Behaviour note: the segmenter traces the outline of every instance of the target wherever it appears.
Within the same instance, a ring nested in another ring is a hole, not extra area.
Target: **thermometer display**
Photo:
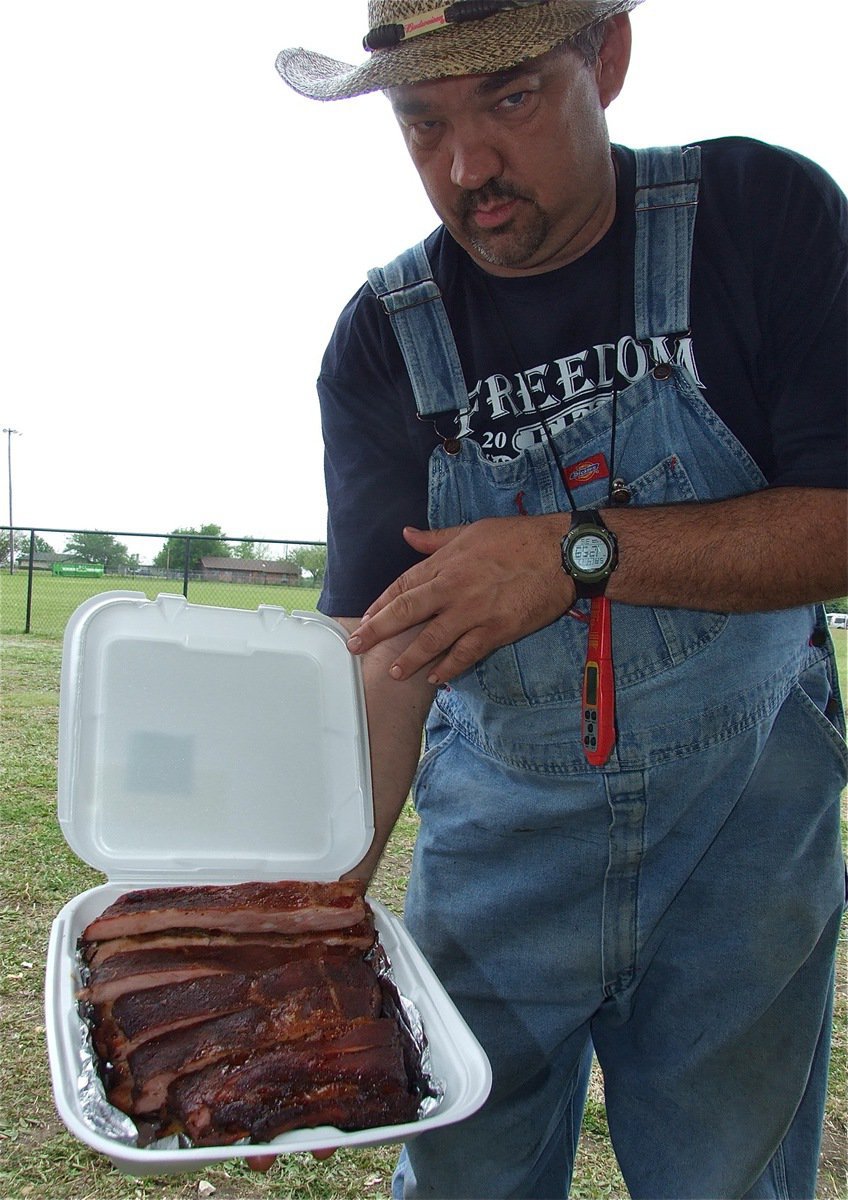
[[[582,739],[585,757],[591,765],[602,766],[608,761],[615,743],[615,694],[611,640],[611,605],[602,595],[591,600],[591,608],[586,661],[584,669],[582,697]]]

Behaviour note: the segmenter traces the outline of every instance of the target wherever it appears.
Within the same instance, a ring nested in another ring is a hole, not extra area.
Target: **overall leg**
[[[607,810],[602,783],[593,782],[590,792],[564,782],[507,770],[473,750],[453,732],[424,758],[415,791],[422,821],[407,901],[406,922],[489,1056],[493,1070],[493,1091],[480,1112],[459,1124],[419,1136],[408,1144],[395,1178],[393,1196],[496,1200],[500,1197],[563,1198],[567,1195],[591,1062],[588,1020],[600,997],[599,927],[602,883],[607,855]]]
[[[744,790],[716,825],[723,801],[713,785],[696,797],[699,806],[650,846],[642,862],[640,886],[653,910],[650,927],[642,927],[634,979],[604,1004],[591,1027],[604,1074],[611,1134],[631,1195],[647,1200],[758,1197],[810,1198],[814,1192],[825,1082],[833,966],[844,888],[839,836],[839,796],[844,780],[844,747],[804,690],[797,686],[784,703]],[[712,838],[684,880],[677,875],[689,843],[695,845],[706,827]],[[662,770],[651,780],[649,807],[673,785]],[[703,780],[717,780],[711,750],[695,757]],[[680,886],[674,892],[662,891],[670,879]],[[664,909],[656,907],[656,896],[664,895]]]
[[[514,1196],[527,1200],[566,1200],[570,1187],[576,1150],[592,1065],[592,1048],[585,1029],[544,1064],[543,1077],[528,1078],[520,1091],[517,1078],[512,1080],[512,1090],[503,1097],[496,1096],[480,1111],[465,1122],[423,1135],[404,1146],[395,1172],[392,1189],[393,1200],[409,1200],[427,1197],[433,1200],[496,1200]]]
[[[745,1200],[770,1200],[774,1197],[811,1197],[815,1196],[817,1169],[821,1149],[823,1118],[827,1092],[828,1068],[833,1018],[832,991],[831,1002],[827,1005],[809,1079],[799,1108],[786,1135],[761,1176],[745,1195]]]

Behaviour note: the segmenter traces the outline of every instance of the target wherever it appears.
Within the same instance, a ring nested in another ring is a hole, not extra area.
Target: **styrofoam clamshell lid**
[[[116,881],[132,881],[133,885],[273,879],[334,880],[362,859],[373,838],[373,812],[364,700],[359,663],[347,650],[343,627],[320,614],[265,606],[249,611],[189,604],[182,596],[162,595],[152,602],[141,592],[105,592],[86,602],[72,616],[65,633],[61,681],[59,747],[59,819],[66,841],[83,860]]]

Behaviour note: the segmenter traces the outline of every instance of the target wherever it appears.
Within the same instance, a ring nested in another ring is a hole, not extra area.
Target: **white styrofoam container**
[[[60,697],[58,810],[64,836],[76,853],[109,880],[69,901],[53,922],[46,964],[46,1028],[54,1096],[60,1116],[73,1134],[133,1176],[185,1171],[230,1158],[402,1140],[467,1117],[483,1104],[491,1085],[490,1063],[400,920],[372,899],[377,927],[401,992],[418,1007],[429,1043],[433,1074],[445,1091],[436,1109],[418,1122],[346,1133],[330,1128],[290,1131],[269,1144],[169,1150],[135,1148],[100,1133],[90,1124],[81,1105],[78,1082],[81,1060],[80,1026],[75,997],[79,984],[76,941],[87,924],[123,893],[139,887],[286,879],[334,880],[361,860],[374,835],[365,709],[359,664],[346,650],[344,629],[318,613],[290,613],[270,605],[249,611],[190,605],[180,596],[109,592],[85,602],[73,615],[65,632]]]

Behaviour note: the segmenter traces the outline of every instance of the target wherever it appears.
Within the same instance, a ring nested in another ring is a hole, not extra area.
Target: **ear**
[[[605,110],[616,98],[622,89],[629,65],[632,41],[632,34],[629,15],[625,13],[609,19],[606,28],[606,35],[600,50],[596,71],[600,101]]]

